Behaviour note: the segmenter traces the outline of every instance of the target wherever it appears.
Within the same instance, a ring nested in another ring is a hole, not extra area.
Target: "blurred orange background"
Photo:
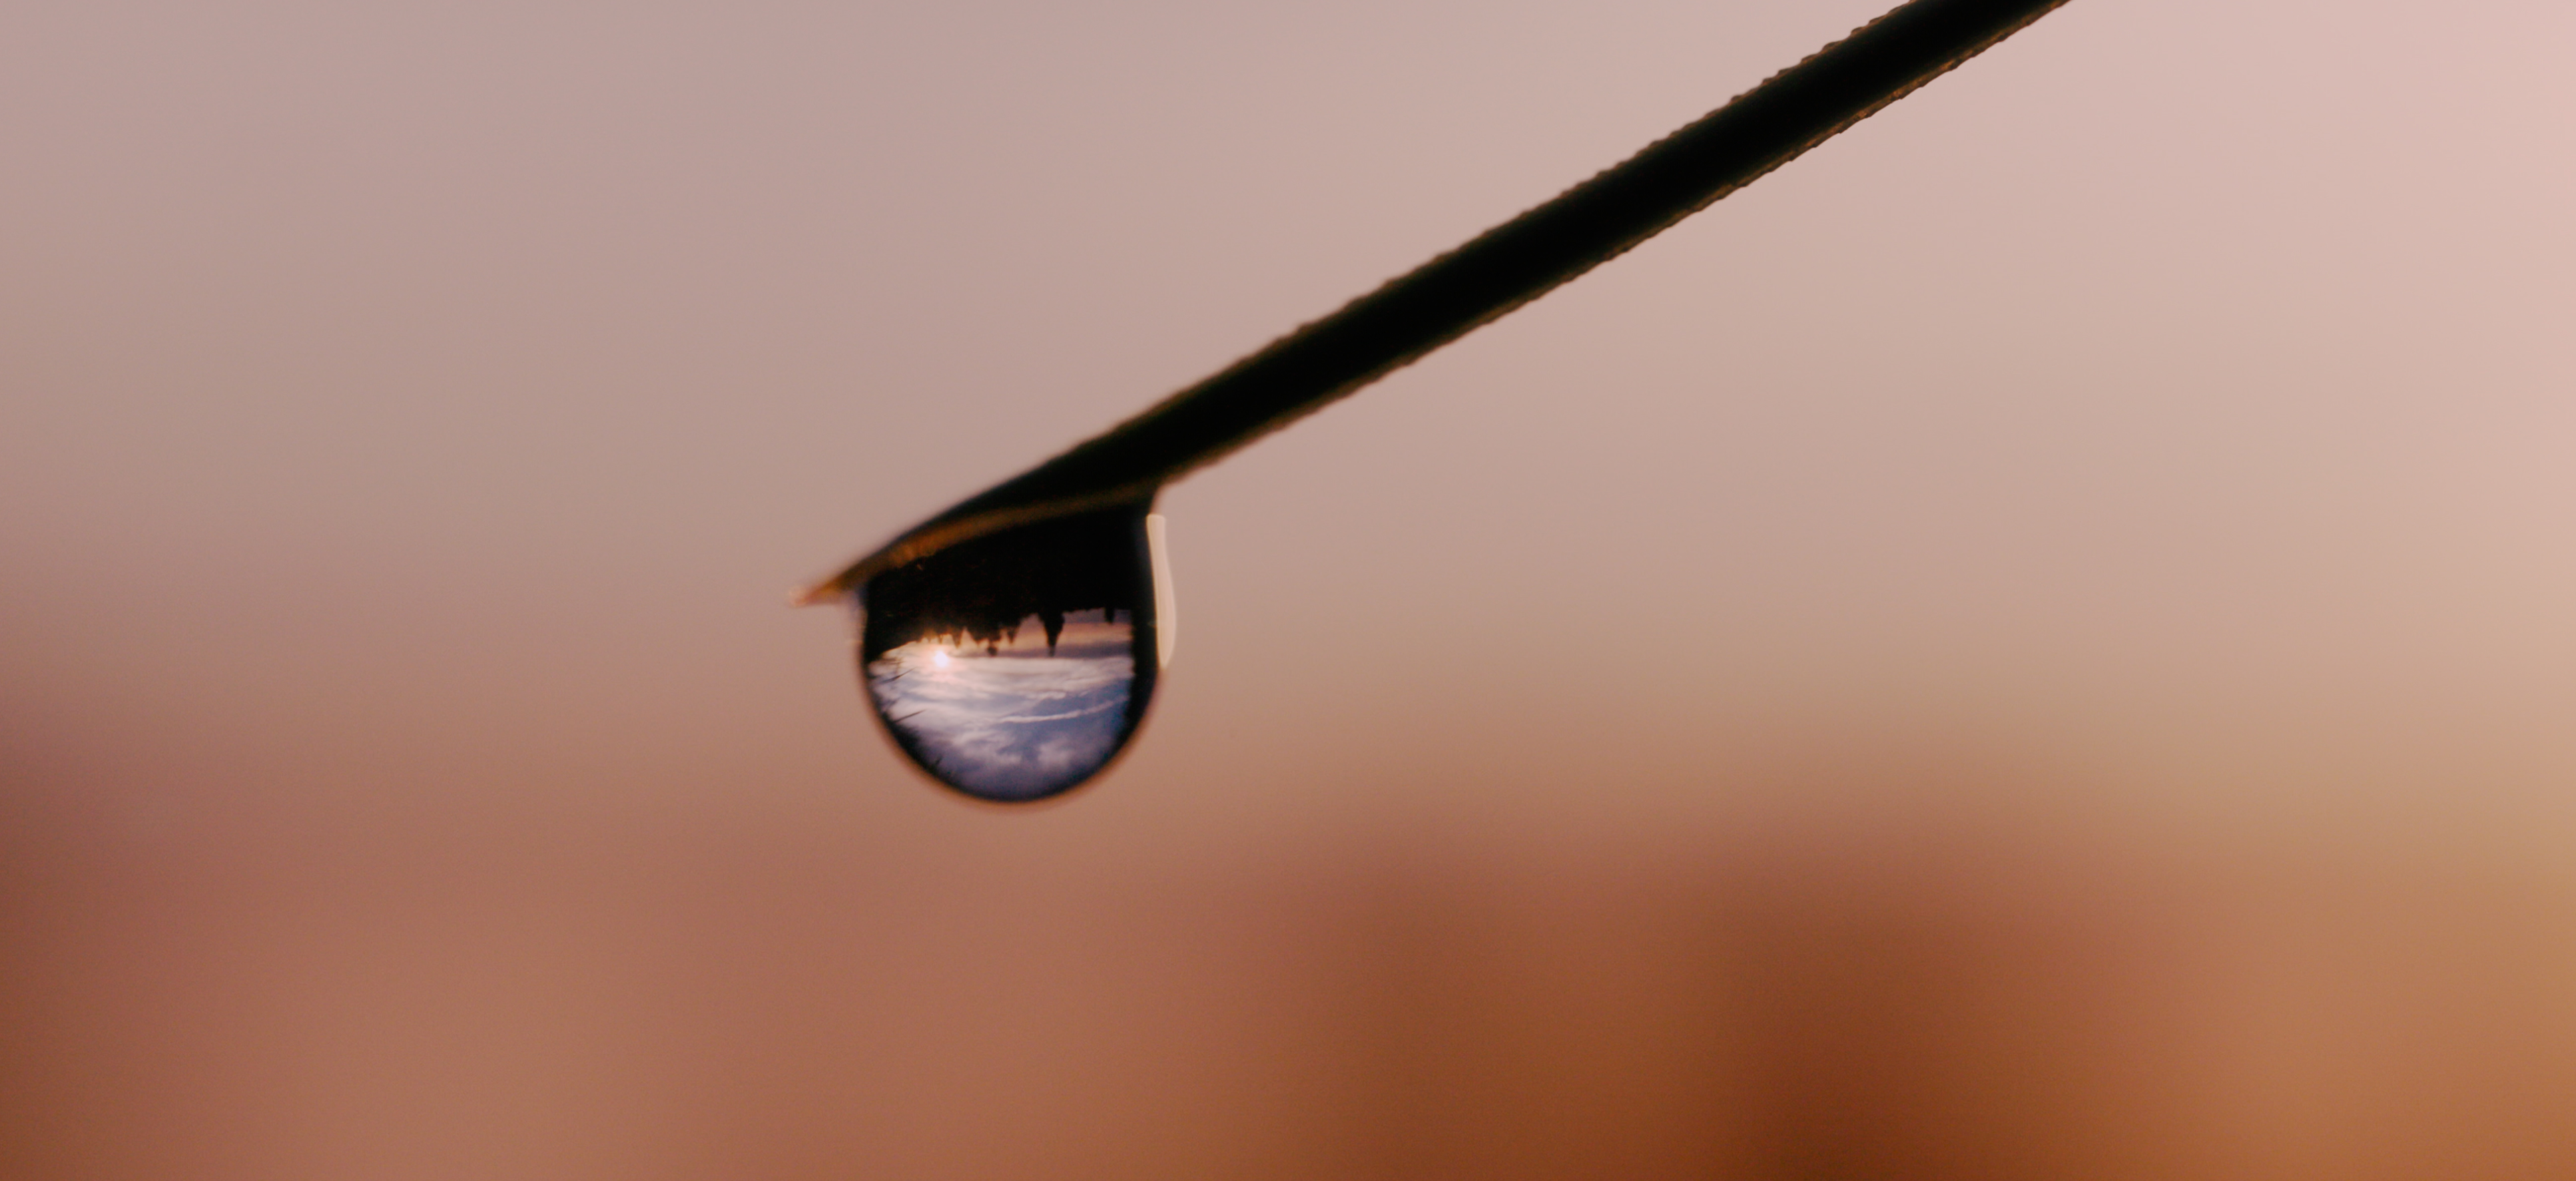
[[[1066,803],[1013,813],[963,804],[910,773],[864,718],[840,616],[781,605],[798,583],[1633,150],[1873,15],[1879,0],[1603,6],[1410,0],[1284,6],[171,2],[33,0],[0,22],[0,1170],[24,1178],[1284,1177],[2561,1178],[2576,1172],[2576,390],[2567,326],[2576,277],[2569,5],[2083,0],[1662,239],[1166,495],[1184,633],[1156,715],[1124,764]]]

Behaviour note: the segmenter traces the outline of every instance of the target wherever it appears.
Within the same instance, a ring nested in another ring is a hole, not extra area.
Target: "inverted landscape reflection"
[[[872,577],[859,595],[861,673],[878,716],[903,752],[940,782],[972,797],[999,802],[1029,802],[1069,791],[1101,771],[1134,735],[1150,700],[1159,664],[1150,553],[1142,505],[1045,520],[968,541]]]

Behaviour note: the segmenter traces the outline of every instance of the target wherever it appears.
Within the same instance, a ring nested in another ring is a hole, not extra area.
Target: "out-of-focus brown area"
[[[2562,1178],[2576,1168],[2576,505],[2570,384],[2566,7],[2080,2],[1643,250],[1168,494],[1184,640],[1139,747],[1098,786],[1020,814],[962,804],[907,773],[862,715],[843,618],[779,605],[800,581],[1597,167],[1873,14],[1836,4],[1328,5],[1246,14],[1158,4],[944,7],[37,4],[0,24],[0,827],[0,1174],[21,1178],[888,1177]]]
[[[2227,852],[1955,813],[1920,801],[1871,821],[1604,840],[1301,837],[1224,858],[1126,850],[1038,855],[1019,840],[954,830],[926,848],[773,817],[578,818],[483,806],[483,832],[400,823],[302,827],[195,849],[17,835],[10,853],[10,1170],[21,1176],[809,1175],[858,1169],[898,1176],[1564,1176],[2294,1177],[2552,1176],[2572,1154],[2564,1100],[2576,1084],[2566,886],[2465,859],[2275,847]],[[1874,793],[1892,783],[1849,775],[1779,788]],[[1994,785],[1967,774],[1938,783],[1944,795]]]

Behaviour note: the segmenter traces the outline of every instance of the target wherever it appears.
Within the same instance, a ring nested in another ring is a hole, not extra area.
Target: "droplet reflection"
[[[972,797],[1005,803],[1039,800],[1073,789],[1103,769],[1133,736],[1149,704],[1158,671],[1155,588],[1142,505],[1042,521],[962,543],[871,578],[859,596],[859,665],[877,713],[900,748],[939,781]]]

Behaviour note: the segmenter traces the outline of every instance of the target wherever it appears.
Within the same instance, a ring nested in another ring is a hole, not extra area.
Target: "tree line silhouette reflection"
[[[906,644],[924,640],[981,647],[990,655],[1013,643],[1031,618],[1044,629],[1049,655],[1054,654],[1070,614],[1093,610],[1103,611],[1103,623],[1129,622],[1141,636],[1151,630],[1141,613],[1152,595],[1139,511],[1119,509],[1040,522],[951,546],[919,561],[881,573],[867,583],[864,593],[865,622],[861,658],[863,664]]]

